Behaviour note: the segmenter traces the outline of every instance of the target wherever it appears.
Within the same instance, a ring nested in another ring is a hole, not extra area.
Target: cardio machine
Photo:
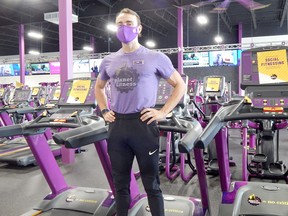
[[[217,154],[219,162],[219,172],[221,187],[223,193],[218,215],[223,216],[229,215],[234,216],[271,216],[288,216],[288,211],[287,198],[288,186],[285,184],[261,182],[254,182],[240,181],[231,183],[230,178],[229,161],[228,157],[227,140],[222,130],[229,122],[240,121],[245,124],[249,121],[287,121],[288,115],[288,83],[283,81],[283,77],[280,72],[287,73],[287,47],[266,47],[256,49],[248,50],[242,53],[242,83],[241,87],[251,96],[251,92],[255,92],[259,96],[252,98],[247,97],[243,99],[231,102],[220,108],[198,138],[194,141],[189,138],[189,133],[181,141],[179,145],[180,151],[188,152],[195,148],[203,149],[208,146],[211,141],[215,136],[222,141],[222,145],[217,145]],[[286,62],[286,70],[280,71],[273,71],[268,64],[266,69],[265,74],[260,74],[264,71],[258,69],[264,67],[266,62],[271,60],[275,64]],[[244,135],[243,150],[243,161],[246,165],[247,155],[247,141]],[[262,96],[269,92],[274,96],[269,100],[259,97],[260,91]],[[247,168],[243,169],[243,176],[247,175]],[[272,58],[270,56],[278,56]],[[270,80],[270,84],[266,83]]]

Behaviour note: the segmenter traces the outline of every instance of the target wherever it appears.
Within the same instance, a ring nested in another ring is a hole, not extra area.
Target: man
[[[141,33],[142,29],[140,18],[137,13],[125,7],[116,17],[116,23],[118,27],[117,37],[122,44],[122,48],[115,53],[104,58],[99,69],[99,75],[96,84],[95,91],[97,103],[106,122],[109,122],[108,141],[108,153],[110,157],[112,166],[113,178],[116,192],[115,197],[117,208],[117,216],[127,216],[130,203],[130,175],[133,161],[135,156],[138,163],[144,188],[147,194],[150,209],[152,216],[164,216],[164,203],[162,193],[159,186],[159,174],[158,169],[159,155],[158,151],[159,147],[159,131],[155,121],[165,118],[168,113],[172,111],[182,97],[185,91],[185,85],[183,80],[172,64],[169,58],[162,53],[150,50],[142,46],[138,41],[138,37]],[[165,105],[159,110],[152,108],[155,106],[159,79],[162,77],[166,79],[174,88],[173,92]],[[111,103],[109,110],[105,93],[105,86],[108,80],[110,80],[111,86]]]

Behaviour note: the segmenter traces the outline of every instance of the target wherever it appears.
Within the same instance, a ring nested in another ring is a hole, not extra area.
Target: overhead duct
[[[44,20],[55,24],[59,25],[59,12],[52,12],[48,13],[44,13]],[[72,23],[77,23],[78,21],[78,16],[74,14],[72,14]]]

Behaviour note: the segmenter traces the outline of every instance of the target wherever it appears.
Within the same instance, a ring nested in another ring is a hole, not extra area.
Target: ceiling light
[[[85,46],[84,45],[83,50],[89,51],[93,51],[93,48],[89,46]]]
[[[29,54],[35,55],[39,55],[40,53],[40,52],[35,50],[31,50],[30,49]]]
[[[108,23],[106,27],[109,31],[113,32],[117,32],[118,27],[114,24],[110,23],[109,24]]]
[[[154,48],[156,45],[154,41],[150,40],[146,41],[146,46],[150,48]]]
[[[40,33],[31,31],[31,32],[28,33],[28,36],[33,37],[31,38],[42,39],[43,37],[44,36]]]
[[[204,25],[208,23],[208,19],[206,15],[201,14],[197,16],[197,20],[199,24]]]
[[[216,43],[222,43],[223,42],[223,38],[219,35],[217,35],[214,39]]]
[[[44,20],[55,24],[59,25],[59,12],[58,11],[54,12],[44,13]],[[74,14],[72,14],[72,23],[78,23],[78,16]]]

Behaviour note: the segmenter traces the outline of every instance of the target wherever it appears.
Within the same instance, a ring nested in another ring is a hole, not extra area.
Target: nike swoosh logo
[[[154,150],[153,152],[149,151],[149,155],[153,155],[158,149]]]

